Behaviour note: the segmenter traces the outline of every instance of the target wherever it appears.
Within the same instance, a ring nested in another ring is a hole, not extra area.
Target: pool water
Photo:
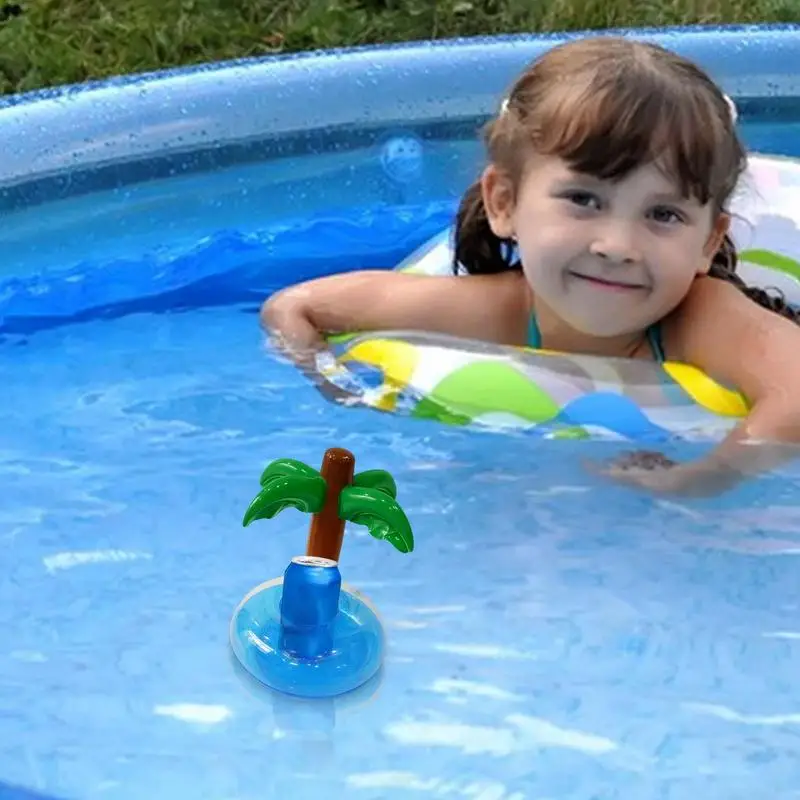
[[[336,208],[342,173],[355,169],[353,154],[331,166],[324,188],[303,193],[302,161],[232,168],[213,176],[189,175],[65,201],[52,208],[9,211],[0,236],[17,282],[0,283],[2,405],[0,537],[4,562],[0,593],[0,782],[57,798],[248,800],[267,797],[383,799],[437,797],[493,800],[800,797],[800,699],[800,581],[800,467],[791,464],[720,499],[664,501],[602,480],[585,468],[584,459],[607,459],[627,448],[618,443],[534,441],[530,437],[462,430],[328,403],[294,370],[266,348],[257,323],[257,298],[289,279],[278,254],[264,271],[264,239],[249,253],[202,249],[204,240],[223,227],[250,234],[290,216]],[[318,464],[326,446],[351,448],[360,467],[389,469],[416,534],[417,549],[404,557],[358,528],[348,529],[341,561],[342,577],[369,595],[385,619],[390,648],[381,680],[354,697],[306,703],[263,692],[237,669],[227,644],[229,615],[249,589],[281,572],[304,547],[308,518],[293,510],[243,529],[240,522],[266,462],[284,456]],[[479,157],[476,145],[452,141],[430,162],[445,171],[418,185],[389,180],[372,165],[374,182],[353,179],[365,205],[406,202],[412,207],[454,199]],[[169,304],[159,299],[159,284],[136,308],[118,309],[141,288],[139,254],[155,246],[189,255],[170,275]],[[790,152],[797,128],[752,125],[746,135],[756,149]],[[78,322],[48,297],[76,283],[91,287]],[[40,318],[19,298],[36,287],[51,309]],[[113,302],[99,302],[110,262],[116,265]],[[402,230],[383,258],[414,244]],[[695,458],[698,446],[669,446],[668,455]],[[278,195],[269,181],[285,169],[287,193]],[[325,271],[331,264],[298,262],[298,269]]]
[[[168,314],[144,314],[57,328],[3,346],[4,432],[0,461],[4,579],[0,584],[0,612],[6,644],[0,657],[0,774],[4,780],[66,797],[140,798],[147,795],[205,798],[317,797],[321,791],[360,798],[435,796],[497,798],[700,797],[752,798],[768,785],[772,796],[791,797],[797,790],[800,707],[797,702],[800,517],[797,472],[763,479],[728,498],[687,503],[660,501],[597,480],[580,466],[581,457],[610,458],[620,445],[534,442],[520,437],[480,434],[327,404],[292,368],[264,352],[251,305]],[[227,650],[228,618],[250,587],[278,574],[305,545],[307,518],[292,510],[243,530],[239,524],[266,461],[287,455],[315,464],[330,444],[352,448],[360,467],[390,469],[418,538],[415,553],[404,557],[355,528],[348,531],[342,558],[343,577],[371,596],[385,618],[391,649],[376,695],[352,703],[282,701],[258,690],[236,670]]]

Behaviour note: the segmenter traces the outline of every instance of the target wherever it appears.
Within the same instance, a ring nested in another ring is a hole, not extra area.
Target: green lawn
[[[0,92],[7,93],[106,76],[221,59],[347,45],[495,33],[697,23],[766,22],[800,22],[800,0],[30,0],[21,2],[23,13],[0,24]]]

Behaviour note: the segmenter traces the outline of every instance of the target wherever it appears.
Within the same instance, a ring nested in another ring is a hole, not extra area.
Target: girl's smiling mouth
[[[599,287],[611,290],[626,291],[635,291],[642,290],[646,288],[643,284],[615,281],[605,278],[591,276],[571,271],[569,274],[574,277],[592,284]]]

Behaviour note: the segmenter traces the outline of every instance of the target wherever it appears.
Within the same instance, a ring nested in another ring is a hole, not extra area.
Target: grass
[[[9,93],[115,75],[224,59],[339,46],[484,34],[686,24],[800,22],[800,0],[30,0],[20,3],[23,12],[0,23],[0,93]]]

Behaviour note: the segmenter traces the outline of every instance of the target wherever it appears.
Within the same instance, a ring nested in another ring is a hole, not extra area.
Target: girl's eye
[[[601,204],[599,198],[594,194],[590,192],[581,190],[567,191],[562,196],[571,203],[582,208],[593,209],[598,209]]]
[[[672,224],[685,222],[685,217],[678,211],[669,207],[659,206],[651,210],[651,216],[654,221],[660,224],[664,224],[668,225]]]

